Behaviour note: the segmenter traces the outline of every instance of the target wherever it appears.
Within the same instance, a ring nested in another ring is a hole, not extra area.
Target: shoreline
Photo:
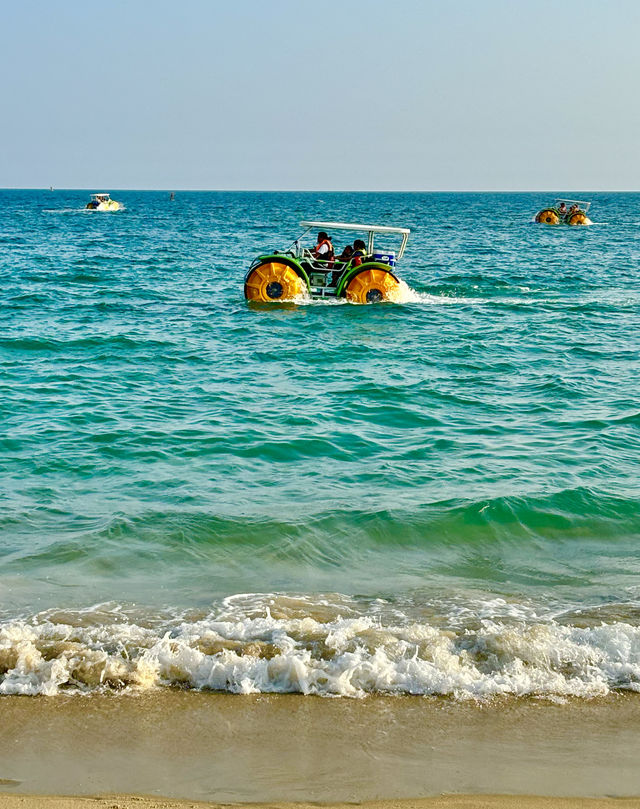
[[[363,809],[639,809],[640,798],[577,798],[507,795],[443,795],[431,798],[377,801],[357,803]],[[211,802],[196,802],[189,800],[176,800],[146,796],[113,794],[113,795],[80,797],[68,796],[0,796],[0,809],[90,809],[225,809],[230,805]],[[236,804],[244,809],[318,809],[318,803],[289,803],[266,803]],[[343,803],[321,804],[326,809],[352,809],[354,803]]]
[[[512,802],[524,795],[578,800],[614,798],[618,801],[640,797],[640,694],[620,694],[592,701],[575,700],[562,704],[538,700],[501,699],[481,704],[420,697],[379,697],[360,700],[332,699],[291,695],[237,695],[167,691],[137,695],[70,697],[0,697],[0,707],[5,743],[0,759],[0,809],[43,805],[45,796],[131,796],[127,800],[178,801],[214,806],[230,804],[371,804],[382,799],[380,806],[438,806],[424,801],[460,799],[460,795],[486,796],[507,795]]]

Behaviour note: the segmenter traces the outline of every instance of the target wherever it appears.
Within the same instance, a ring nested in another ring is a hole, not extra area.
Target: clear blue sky
[[[395,0],[327,0],[318,3],[299,0],[148,0],[5,0],[2,16],[0,166],[0,187],[157,188],[169,189],[557,190],[640,189],[640,2],[636,0],[535,0]]]

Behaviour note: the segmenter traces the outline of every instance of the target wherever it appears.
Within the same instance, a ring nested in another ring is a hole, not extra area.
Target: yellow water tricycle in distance
[[[121,209],[122,207],[120,203],[110,198],[110,194],[105,192],[91,194],[90,202],[86,204],[86,209],[102,211],[116,211]]]
[[[333,222],[303,221],[300,226],[306,229],[287,249],[258,256],[252,263],[245,278],[244,293],[247,300],[259,302],[279,302],[304,297],[316,299],[338,298],[355,303],[370,303],[384,301],[398,302],[401,298],[403,286],[395,271],[396,263],[404,254],[410,231],[406,228]],[[346,244],[340,256],[335,255],[330,235],[336,231],[350,231],[361,235],[363,239],[356,239],[352,245],[362,245],[356,248]],[[395,250],[374,247],[374,239],[379,233],[401,239]],[[314,243],[309,234],[317,230],[319,236],[326,236],[331,249],[330,253],[322,253]]]
[[[536,223],[550,224],[552,225],[565,224],[573,226],[582,225],[590,225],[592,222],[587,215],[591,203],[584,201],[564,199],[556,199],[554,205],[543,209],[536,214],[535,219]]]

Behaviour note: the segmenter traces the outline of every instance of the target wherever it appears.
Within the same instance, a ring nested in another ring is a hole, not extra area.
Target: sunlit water
[[[373,194],[194,193],[110,192],[127,207],[118,213],[87,212],[85,192],[0,191],[0,387],[0,693],[28,693],[182,685],[233,691],[295,691],[356,696],[370,693],[591,695],[640,687],[639,480],[640,194],[594,194],[589,228],[545,227],[531,221],[553,194]],[[243,300],[243,274],[254,255],[289,245],[308,218],[409,226],[412,232],[399,273],[408,286],[405,303],[362,306],[316,302],[250,306]]]

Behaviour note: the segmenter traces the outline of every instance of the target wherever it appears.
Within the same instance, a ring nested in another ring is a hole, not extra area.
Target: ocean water
[[[175,687],[239,692],[282,692],[375,698],[376,694],[446,695],[455,698],[595,696],[617,690],[640,690],[640,337],[640,194],[590,194],[592,227],[543,227],[531,219],[555,194],[189,193],[114,191],[126,209],[116,213],[87,212],[85,191],[4,191],[0,203],[0,694],[116,692]],[[404,303],[365,306],[315,301],[255,307],[243,299],[243,277],[253,256],[289,245],[307,218],[408,226],[412,236],[398,272],[408,286]]]

